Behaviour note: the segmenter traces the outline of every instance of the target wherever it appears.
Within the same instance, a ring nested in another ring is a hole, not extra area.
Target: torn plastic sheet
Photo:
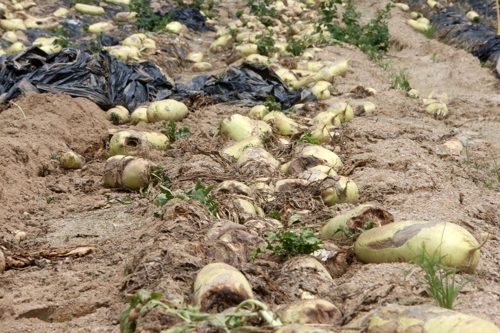
[[[159,11],[154,14],[161,16],[167,16],[172,12],[172,20],[177,21],[186,26],[196,31],[203,32],[212,31],[216,30],[212,27],[206,25],[207,18],[201,14],[201,12],[196,8],[181,8],[179,7],[175,8],[171,5],[164,5]]]
[[[107,52],[94,53],[80,49],[68,48],[56,53],[48,54],[37,47],[32,47],[19,53],[0,57],[0,102],[8,101],[28,91],[57,93],[62,92],[74,97],[87,97],[105,110],[121,104],[131,112],[144,102],[172,98],[181,100],[190,96],[202,94],[210,97],[221,103],[235,101],[250,105],[265,101],[271,94],[284,110],[295,104],[318,100],[310,89],[289,90],[286,84],[268,67],[249,64],[229,68],[225,76],[220,80],[213,75],[203,74],[184,84],[178,84],[175,88],[152,62],[145,62],[130,64],[118,60]]]
[[[317,99],[310,89],[289,90],[286,84],[280,79],[278,75],[271,70],[266,66],[262,66],[245,63],[238,67],[231,66],[228,70],[223,78],[219,79],[213,75],[203,74],[195,77],[190,81],[184,84],[176,84],[176,91],[171,98],[184,98],[194,94],[203,94],[211,97],[219,102],[227,102],[231,100],[235,100],[244,101],[248,104],[256,104],[265,100],[270,95],[274,96],[275,100],[280,103],[283,109],[287,109],[298,103],[305,103],[309,101],[317,101]]]
[[[66,48],[59,52],[49,55],[37,47],[32,47],[19,53],[0,57],[0,103],[18,97],[23,91],[48,92],[56,93],[63,92],[74,97],[85,97],[90,99],[102,108],[106,110],[116,105],[122,105],[131,111],[135,110],[141,103],[153,100],[162,100],[171,94],[173,86],[152,62],[143,62],[129,65],[106,52],[94,53],[73,48]]]
[[[500,39],[497,35],[497,27],[492,25],[491,18],[496,19],[496,8],[493,12],[493,6],[496,6],[494,1],[464,0],[458,2],[465,3],[478,12],[481,16],[480,22],[475,23],[469,21],[466,17],[466,12],[459,4],[451,5],[445,5],[440,9],[436,11],[430,9],[424,0],[406,0],[412,11],[419,11],[426,15],[436,29],[436,34],[440,40],[447,40],[446,44],[457,44],[471,51],[473,55],[477,57],[482,61],[486,61],[497,62],[500,56]]]

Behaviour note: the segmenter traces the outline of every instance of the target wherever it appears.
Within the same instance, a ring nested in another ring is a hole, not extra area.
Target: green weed
[[[115,112],[111,112],[110,115],[109,119],[113,124],[118,125],[120,120],[120,116],[116,113]]]
[[[269,56],[273,53],[277,52],[280,50],[278,48],[274,46],[275,42],[273,38],[272,37],[274,33],[272,30],[268,30],[267,33],[257,35],[256,38],[255,44],[257,45],[257,49],[258,53],[265,56]]]
[[[72,7],[79,3],[83,4],[90,5],[98,4],[100,2],[97,0],[70,0],[69,3],[70,6]]]
[[[95,53],[99,53],[103,50],[103,46],[100,40],[100,32],[95,39],[90,39],[89,42],[90,50]]]
[[[132,0],[130,3],[130,12],[137,12],[136,20],[136,24],[138,28],[143,30],[156,32],[165,30],[167,24],[172,21],[173,12],[168,15],[163,17],[155,14],[154,10],[150,6],[147,1],[143,0]]]
[[[272,250],[276,256],[278,256],[281,260],[285,260],[291,256],[294,256],[300,254],[310,254],[317,250],[323,248],[319,245],[323,242],[314,236],[313,230],[308,228],[302,228],[300,235],[290,231],[283,232],[279,234],[272,232],[269,235],[267,239],[268,244],[255,249],[250,253],[250,260],[253,262],[258,254],[263,252],[266,250]]]
[[[462,281],[461,283],[456,283],[456,268],[449,268],[444,265],[442,261],[444,257],[440,255],[440,250],[435,251],[432,255],[427,252],[424,244],[420,254],[414,258],[411,262],[419,266],[424,272],[424,281],[419,281],[418,286],[424,285],[426,290],[429,294],[438,304],[438,306],[449,309],[452,309],[454,300],[458,295],[465,285],[474,279],[475,275]]]
[[[60,161],[61,155],[57,153],[50,153],[49,157],[51,160],[55,160]]]
[[[179,139],[184,136],[187,136],[191,134],[190,130],[186,127],[183,127],[177,130],[177,126],[175,122],[171,121],[167,124],[164,120],[161,125],[156,128],[159,129],[162,134],[166,135],[169,139],[170,143],[173,143]]]
[[[220,72],[222,73],[218,73],[216,76],[216,80],[217,82],[222,80],[226,77],[227,73],[228,72]]]
[[[270,95],[266,98],[266,100],[263,104],[270,112],[275,111],[282,111],[281,104],[275,100],[274,96]]]
[[[281,220],[281,216],[279,211],[278,210],[274,210],[270,212],[269,215],[270,218],[278,220]]]
[[[158,182],[163,185],[167,185],[171,183],[170,177],[166,176],[165,171],[162,167],[158,165],[155,168],[151,173],[151,177],[152,177]]]
[[[398,70],[394,70],[391,75],[391,82],[392,84],[389,89],[398,89],[406,91],[412,90],[409,82],[409,77],[408,73],[406,69],[400,69]]]
[[[436,28],[433,26],[431,26],[431,27],[422,31],[422,34],[426,37],[430,39],[432,39],[436,37]]]
[[[79,44],[77,44],[69,41],[69,34],[68,30],[62,27],[55,28],[52,32],[55,37],[58,37],[51,43],[54,45],[58,45],[62,47],[62,48],[66,48],[70,46],[75,46]]]
[[[162,333],[187,333],[199,331],[199,324],[206,321],[210,327],[216,327],[221,332],[228,333],[234,331],[250,332],[257,330],[256,323],[267,327],[275,327],[283,325],[276,315],[276,314],[269,310],[265,304],[253,299],[249,299],[242,302],[232,311],[225,313],[204,313],[200,311],[200,306],[184,306],[182,301],[177,300],[164,302],[160,301],[162,294],[155,292],[151,293],[143,289],[137,291],[134,295],[126,296],[129,304],[120,314],[120,333],[133,333],[136,328],[136,322],[138,315],[154,308],[158,308],[162,309],[167,313],[175,316],[177,320],[174,326],[162,331]]]
[[[376,226],[375,225],[375,221],[373,220],[369,220],[360,228],[356,230],[357,229],[351,229],[348,227],[340,227],[334,231],[332,237],[338,233],[343,233],[345,236],[353,241],[356,241],[360,234],[364,231],[371,229]]]
[[[195,187],[189,190],[184,194],[173,194],[169,188],[164,185],[160,185],[160,189],[161,193],[154,199],[153,203],[158,206],[163,206],[171,200],[175,198],[183,200],[190,198],[202,202],[209,212],[210,215],[219,218],[217,210],[217,204],[215,201],[215,196],[208,195],[215,185],[205,186],[201,183],[201,179],[198,179],[196,183]]]
[[[446,59],[438,55],[437,52],[434,52],[431,57],[431,61],[435,63],[442,62],[446,60]]]
[[[486,62],[481,62],[481,67],[488,68],[492,68],[494,67],[494,63],[490,61],[484,61]]]
[[[118,198],[109,200],[108,203],[111,204],[129,204],[133,203],[133,200],[131,198],[127,197],[121,197],[123,198]]]
[[[292,36],[289,41],[289,46],[288,44],[287,51],[288,51],[294,56],[301,56],[304,52],[306,50],[306,46],[302,40],[300,39],[295,40]]]
[[[277,10],[270,4],[269,0],[249,0],[250,13],[256,16],[261,18],[265,16],[275,18],[279,17],[279,14]]]
[[[363,26],[360,23],[361,13],[356,11],[354,4],[350,1],[346,4],[344,13],[340,19],[339,17],[336,6],[342,4],[342,0],[330,0],[320,3],[320,12],[322,16],[316,23],[316,30],[318,33],[322,32],[322,28],[325,26],[331,35],[322,42],[340,42],[351,43],[355,45],[362,51],[368,54],[371,59],[380,59],[383,53],[388,50],[389,32],[386,20],[393,5],[388,4],[384,10],[378,11],[373,19],[367,24]]]
[[[311,132],[306,132],[308,133],[303,134],[300,138],[296,140],[296,143],[305,142],[307,142],[313,144],[320,144],[320,143],[319,139],[313,138]]]

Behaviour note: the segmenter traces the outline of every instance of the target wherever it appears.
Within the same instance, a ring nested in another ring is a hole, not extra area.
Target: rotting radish
[[[247,299],[253,299],[253,294],[251,286],[243,274],[239,270],[225,263],[211,263],[202,268],[198,273],[194,285],[194,289],[193,300],[195,304],[200,306],[202,311],[207,311],[213,309],[219,312],[230,307],[235,306]]]
[[[106,186],[112,188],[125,188],[133,190],[138,190],[147,187],[151,180],[150,174],[155,166],[151,161],[142,158],[138,158],[130,156],[117,155],[109,158],[106,162],[103,178]]]
[[[334,325],[337,322],[342,318],[342,313],[335,305],[328,301],[321,299],[314,299],[312,300],[303,300],[294,302],[286,305],[280,306],[277,308],[277,312],[279,313],[283,323],[312,324]]]

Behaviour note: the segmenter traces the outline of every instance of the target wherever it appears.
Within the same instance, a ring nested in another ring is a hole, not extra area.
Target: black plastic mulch
[[[202,93],[220,102],[228,102],[232,100],[247,101],[255,104],[259,102],[265,101],[268,96],[274,96],[275,100],[280,103],[283,109],[289,109],[293,105],[299,103],[305,103],[309,101],[317,101],[317,99],[310,89],[289,90],[286,84],[281,80],[277,74],[266,66],[262,66],[245,63],[238,67],[231,66],[226,73],[225,76],[220,79],[212,75],[204,74],[197,76],[190,81],[184,84],[176,84],[176,91],[171,97],[181,99],[191,95]]]
[[[460,0],[459,3],[466,4],[472,9],[476,10],[481,16],[480,21],[476,23],[470,22],[466,17],[466,11],[461,5],[457,4],[450,6],[446,5],[442,9],[435,11],[429,9],[425,0],[406,0],[412,10],[421,12],[427,15],[432,24],[436,29],[436,33],[439,38],[447,43],[458,44],[471,51],[473,55],[477,57],[482,61],[487,61],[496,62],[500,56],[500,39],[497,35],[496,16],[495,2],[490,0],[486,1],[482,0]]]
[[[71,96],[88,98],[105,110],[117,105],[123,105],[131,112],[144,102],[172,98],[180,100],[195,95],[206,95],[220,102],[238,101],[248,104],[256,104],[265,100],[271,94],[284,110],[290,108],[293,104],[316,100],[316,96],[309,89],[289,90],[286,84],[268,67],[249,64],[244,64],[238,67],[230,67],[225,76],[220,79],[212,75],[204,74],[197,76],[187,83],[173,86],[152,62],[145,62],[130,64],[118,60],[107,52],[93,53],[87,50],[72,48],[68,48],[50,55],[37,47],[32,47],[19,53],[0,56],[0,103],[17,97],[26,91],[55,93],[63,92]]]
[[[64,92],[71,96],[89,98],[102,108],[106,110],[116,105],[122,105],[132,111],[143,102],[163,99],[170,95],[173,86],[152,62],[145,62],[129,65],[106,52],[94,53],[73,48],[68,48],[56,53],[49,55],[37,47],[32,47],[19,53],[0,57],[0,101],[3,102],[18,97],[23,91],[45,92]]]

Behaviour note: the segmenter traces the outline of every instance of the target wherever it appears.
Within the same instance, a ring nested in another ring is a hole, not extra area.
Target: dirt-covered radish
[[[325,164],[331,167],[336,171],[340,169],[344,165],[338,156],[338,155],[331,151],[327,149],[320,146],[314,145],[300,145],[295,149],[295,153],[297,157],[313,156],[325,162]]]
[[[71,151],[63,153],[60,157],[60,162],[61,166],[65,169],[81,169],[85,162],[82,156],[79,155],[74,152]]]
[[[150,175],[155,165],[150,161],[146,159],[120,155],[116,155],[109,158],[106,162],[103,178],[106,186],[112,188],[124,188],[134,190],[138,190],[147,187],[151,180]]]
[[[109,142],[109,152],[110,156],[120,155],[137,156],[145,158],[149,158],[150,154],[150,150],[154,147],[146,140],[143,134],[138,132],[132,131],[119,131],[112,136]]]
[[[194,289],[193,300],[195,304],[200,306],[202,311],[207,311],[214,309],[217,311],[222,311],[238,304],[247,299],[253,299],[253,294],[252,289],[249,283],[243,274],[237,269],[225,263],[211,263],[202,268],[198,273],[194,285]]]
[[[335,305],[328,301],[320,299],[314,299],[310,300],[304,300],[298,301],[282,306],[278,307],[277,312],[279,313],[283,323],[312,324],[316,324],[333,325],[342,318],[342,313]]]
[[[359,197],[359,193],[358,188],[355,182],[347,177],[341,176],[335,176],[330,178],[334,181],[333,185],[321,191],[321,195],[324,203],[329,206],[332,206],[339,203],[356,203]],[[324,181],[329,181],[329,179]]]

